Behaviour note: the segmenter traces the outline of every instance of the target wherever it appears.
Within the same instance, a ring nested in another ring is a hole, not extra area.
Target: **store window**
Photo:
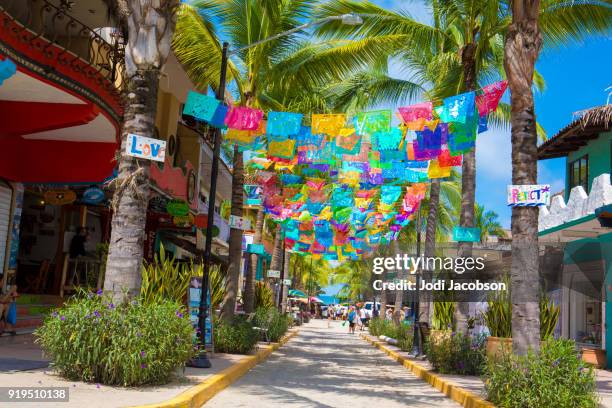
[[[569,164],[568,175],[569,173],[569,190],[576,186],[582,186],[587,194],[589,192],[588,187],[588,155],[585,155]]]

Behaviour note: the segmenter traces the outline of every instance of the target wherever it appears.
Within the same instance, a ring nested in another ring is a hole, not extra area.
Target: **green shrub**
[[[211,302],[213,310],[217,310],[224,299],[226,294],[225,275],[224,271],[221,269],[220,265],[215,264],[210,266],[209,271],[209,285],[211,296]],[[199,263],[197,264],[192,262],[187,266],[190,270],[190,276],[196,276],[203,277],[203,264]]]
[[[540,355],[530,353],[526,356],[520,357],[508,354],[495,362],[489,362],[486,369],[485,378],[485,387],[488,399],[498,407],[507,408],[540,407],[571,408],[575,407],[588,408],[594,408],[598,406],[598,401],[594,371],[583,362],[578,354],[574,341],[565,339],[542,341]]]
[[[374,318],[370,320],[368,327],[370,334],[377,337],[383,335],[397,340],[399,348],[404,351],[411,351],[413,342],[413,330],[411,325],[403,323],[398,326],[392,321],[381,318]]]
[[[492,337],[508,338],[512,338],[512,326],[511,289],[510,277],[505,276],[502,281],[506,284],[507,290],[499,291],[491,294],[488,300],[488,307],[486,312],[482,315]]]
[[[258,341],[259,336],[259,332],[254,329],[251,323],[247,321],[243,316],[235,316],[232,320],[228,321],[221,319],[215,319],[214,336],[214,344],[216,352],[240,354],[248,354],[253,350]]]
[[[194,331],[182,305],[171,301],[146,304],[136,301],[114,306],[100,291],[98,295],[81,293],[46,318],[43,325],[35,332],[36,340],[51,359],[53,368],[62,376],[69,379],[113,385],[132,386],[147,384],[162,384],[169,381],[176,369],[192,357],[195,353],[192,341]]]
[[[473,336],[465,334],[461,334],[453,332],[448,336],[444,336],[435,342],[427,342],[425,348],[427,357],[435,371],[446,374],[480,375],[484,369],[486,359],[485,344],[485,336]]]
[[[555,329],[557,325],[560,313],[560,306],[553,303],[546,294],[542,294],[540,298],[540,339],[547,339],[553,336]]]
[[[265,308],[261,307],[256,310],[254,321],[254,325],[263,328],[268,328],[268,336],[271,342],[277,342],[282,338],[289,328],[291,320],[290,316],[281,313],[275,308]]]
[[[274,307],[274,297],[272,289],[268,285],[267,283],[263,282],[257,282],[255,288],[255,307],[256,309],[261,307],[266,308],[270,308]]]

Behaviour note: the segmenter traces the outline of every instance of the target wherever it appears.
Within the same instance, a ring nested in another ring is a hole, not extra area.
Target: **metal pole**
[[[285,247],[284,230],[281,225],[281,230],[279,231],[282,235],[281,234],[282,244],[282,259],[280,275],[280,280],[278,298],[278,307],[280,312],[283,313],[283,307],[282,302],[283,298],[284,282],[283,282],[285,275],[285,258],[286,254]]]
[[[205,248],[204,251],[204,266],[198,325],[199,329],[200,353],[191,363],[193,367],[204,368],[208,368],[212,365],[205,352],[205,326],[208,310],[207,297],[208,299],[209,273],[211,259],[212,241],[216,192],[218,173],[221,141],[221,130],[215,127],[214,134],[214,141],[208,208]],[[217,91],[217,99],[224,104],[224,94],[225,94],[229,44],[224,41],[223,46],[219,87]]]
[[[414,305],[414,329],[412,354],[416,357],[422,355],[422,349],[420,331],[420,324],[419,320],[420,308],[419,298],[420,294],[420,271],[417,269],[415,278],[416,286],[415,294],[416,298]],[[420,206],[417,212],[416,225],[416,256],[419,257],[421,252],[420,248],[421,242],[421,209]]]

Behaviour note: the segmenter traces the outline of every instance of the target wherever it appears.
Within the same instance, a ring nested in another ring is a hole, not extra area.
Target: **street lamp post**
[[[209,280],[209,273],[212,245],[212,237],[214,222],[214,213],[221,141],[221,131],[218,127],[214,129],[213,151],[207,221],[205,246],[203,259],[204,265],[198,324],[199,331],[200,351],[199,355],[190,362],[193,367],[208,368],[212,365],[205,352],[205,326],[208,310],[207,299]],[[347,25],[362,25],[362,18],[356,14],[345,14],[340,16],[333,16],[311,21],[286,31],[255,42],[235,50],[230,50],[227,42],[223,43],[219,86],[216,93],[216,98],[224,104],[228,61],[228,56],[267,42],[272,41],[322,23],[338,20]]]
[[[419,315],[420,313],[420,298],[419,300],[420,292],[420,270],[417,270],[415,275],[416,287],[415,293],[416,299],[414,305],[414,316],[413,339],[413,345],[412,354],[417,357],[422,355],[422,350]],[[421,209],[419,205],[416,220],[416,256],[420,257],[421,233]]]

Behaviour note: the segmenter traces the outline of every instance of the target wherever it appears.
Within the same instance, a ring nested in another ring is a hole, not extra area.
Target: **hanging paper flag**
[[[451,122],[466,123],[468,115],[471,115],[475,108],[475,94],[473,91],[450,97],[445,98],[442,112],[440,116],[441,120],[448,123]]]
[[[269,143],[268,148],[268,155],[272,157],[282,158],[287,159],[292,159],[295,155],[295,147],[296,143],[295,140],[287,139],[283,141],[274,141]]]
[[[386,150],[397,150],[399,146],[403,136],[401,130],[397,128],[394,128],[387,132],[375,132],[372,137],[372,144],[374,149],[379,151]]]
[[[440,149],[429,149],[429,150],[421,148],[418,140],[415,140],[413,144],[415,160],[417,161],[421,161],[434,159],[440,155]]]
[[[225,140],[229,142],[234,143],[240,146],[252,146],[256,142],[257,136],[253,131],[247,130],[228,129],[225,135]]]
[[[428,177],[428,175],[426,171],[415,170],[415,169],[410,168],[406,168],[404,174],[404,180],[408,182],[414,183],[418,183],[422,182],[427,181]]]
[[[399,198],[401,194],[402,188],[401,186],[391,185],[383,185],[381,188],[381,195],[380,199],[382,203],[387,204],[394,204]]]
[[[345,128],[341,130],[341,134],[336,137],[337,154],[352,154],[356,153],[360,150],[361,142],[361,137],[356,133],[354,128]]]
[[[189,91],[183,111],[183,115],[189,115],[199,120],[209,122],[211,121],[220,103],[216,98],[208,95],[198,93],[193,91]]]
[[[491,113],[496,110],[499,103],[508,86],[508,82],[504,80],[486,86],[482,88],[483,93],[476,96],[476,103],[478,110],[479,116],[483,116]]]
[[[302,126],[300,129],[300,131],[296,137],[298,147],[299,146],[306,146],[310,145],[319,146],[324,143],[324,135],[320,134],[313,134],[310,127]]]
[[[273,136],[282,136],[286,137],[299,134],[301,129],[301,124],[303,115],[299,113],[269,111],[267,117],[268,121],[266,134]]]
[[[433,106],[432,102],[425,102],[416,104],[405,107],[400,107],[398,110],[403,123],[407,125],[411,123],[419,123],[424,124],[424,122],[432,119],[433,118],[432,114]]]
[[[324,134],[333,137],[340,135],[341,128],[342,130],[346,122],[346,114],[312,114],[312,134]]]
[[[331,205],[334,207],[349,207],[349,208],[353,206],[353,189],[347,189],[337,188],[333,190],[331,200]]]
[[[384,150],[380,151],[380,162],[382,163],[386,162],[401,161],[407,161],[407,154],[406,150],[402,149],[394,149],[392,150]]]
[[[430,160],[429,166],[428,173],[429,178],[433,179],[437,178],[441,178],[450,177],[451,167],[441,167],[438,162],[438,160],[433,159],[435,160]]]
[[[354,120],[354,125],[359,135],[370,134],[377,132],[388,132],[391,128],[391,110],[377,110],[379,111],[374,111],[358,113]]]
[[[282,184],[286,185],[299,184],[302,182],[302,178],[300,175],[286,174],[282,174],[281,177],[280,175]]]
[[[458,155],[459,156],[451,156],[450,151],[446,149],[445,149],[443,150],[442,150],[438,158],[438,164],[442,167],[461,166],[462,164],[462,156]]]
[[[229,111],[225,119],[225,123],[228,127],[228,128],[240,130],[257,130],[263,117],[263,112],[260,110],[239,106],[233,106]]]
[[[439,151],[444,140],[446,143],[447,135],[447,126],[438,126],[433,131],[427,128],[422,131],[416,131],[417,137],[416,142],[420,150],[432,150]]]
[[[488,116],[484,115],[479,117],[478,126],[478,132],[479,134],[487,131],[488,129]]]

